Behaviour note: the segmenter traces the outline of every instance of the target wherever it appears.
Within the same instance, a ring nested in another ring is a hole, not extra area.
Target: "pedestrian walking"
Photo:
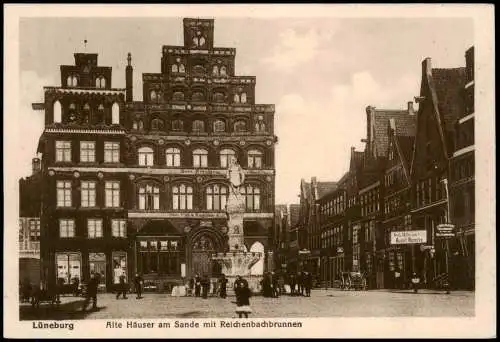
[[[304,292],[303,285],[303,274],[302,272],[298,272],[297,276],[298,294],[299,295],[304,295],[303,290]]]
[[[248,318],[248,316],[252,311],[250,306],[250,302],[251,292],[248,286],[248,282],[244,281],[238,281],[234,283],[236,287],[235,291],[236,295],[236,312],[239,318],[244,318],[242,317]]]
[[[195,282],[195,295],[196,297],[200,297],[201,287],[201,279],[199,275],[200,274],[196,274],[194,282]]]
[[[116,299],[118,300],[121,294],[123,295],[123,299],[127,299],[128,298],[126,295],[127,292],[125,280],[126,280],[125,274],[122,273],[119,278],[118,291],[117,289]]]
[[[290,280],[289,280],[291,292],[291,296],[295,296],[296,294],[296,278],[294,274],[291,274],[290,276]]]
[[[416,294],[418,291],[419,286],[420,282],[420,279],[416,273],[413,273],[411,280],[413,289]]]
[[[82,310],[85,311],[90,303],[91,298],[92,300],[92,308],[93,310],[97,309],[97,293],[99,282],[100,275],[96,273],[92,272],[91,277],[88,283]]]
[[[189,283],[189,290],[188,294],[189,296],[193,296],[194,294],[194,282],[195,284],[194,278],[190,278]]]
[[[396,289],[400,289],[401,287],[401,282],[400,284],[401,278],[401,273],[399,269],[396,269],[394,273],[394,284]]]
[[[220,279],[219,282],[220,283],[219,286],[220,289],[219,294],[221,298],[225,299],[227,295],[227,287],[228,279],[224,276],[226,275],[222,274]]]
[[[262,291],[263,297],[268,298],[268,297],[272,297],[272,284],[271,275],[267,272],[265,272],[262,281],[261,279]]]
[[[273,293],[273,297],[275,298],[279,297],[280,293],[280,289],[278,280],[278,276],[273,272],[271,272],[271,280]]]
[[[57,304],[61,303],[60,297],[63,292],[64,288],[64,278],[58,278],[57,282],[56,291],[56,296],[55,300]]]
[[[135,276],[134,283],[137,296],[136,299],[141,299],[142,297],[142,293],[143,279],[140,274],[137,273]]]

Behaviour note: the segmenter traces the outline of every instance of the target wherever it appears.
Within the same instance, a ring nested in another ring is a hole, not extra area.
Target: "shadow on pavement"
[[[33,308],[31,305],[27,306],[20,306],[19,313],[20,320],[78,320],[86,318],[90,313],[107,308],[102,306],[95,309],[87,309],[86,311],[82,311],[84,299],[75,301],[58,305],[43,304],[38,308]]]

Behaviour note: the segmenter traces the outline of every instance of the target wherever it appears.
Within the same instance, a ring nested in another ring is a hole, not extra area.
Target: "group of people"
[[[208,298],[208,293],[209,295],[211,285],[211,281],[207,274],[202,277],[197,273],[196,276],[190,279],[187,287],[187,291],[188,295],[197,297],[201,297],[205,299]],[[225,297],[225,284],[227,284],[227,278],[224,284],[224,299]]]
[[[285,276],[283,275],[277,275],[273,272],[266,272],[261,282],[263,297],[278,297],[282,294],[287,292],[284,285],[288,285],[290,289],[289,291],[291,296],[305,296],[310,297],[313,283],[312,273],[304,271],[304,272],[293,273]]]

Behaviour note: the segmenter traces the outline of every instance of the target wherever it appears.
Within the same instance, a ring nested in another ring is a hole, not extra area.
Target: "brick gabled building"
[[[45,130],[41,137],[38,151],[42,154],[42,244],[43,276],[48,286],[54,285],[58,277],[68,283],[75,279],[86,280],[92,271],[102,273],[102,286],[111,290],[121,274],[125,273],[128,281],[137,272],[142,273],[146,281],[166,290],[198,273],[218,277],[220,265],[211,260],[212,253],[227,251],[226,219],[225,206],[229,189],[226,174],[228,160],[234,155],[245,171],[244,193],[246,210],[244,218],[245,249],[265,253],[266,257],[251,269],[253,273],[262,273],[265,268],[272,268],[272,257],[267,257],[272,248],[270,243],[274,221],[274,188],[275,184],[274,147],[277,139],[274,133],[274,105],[257,104],[255,100],[255,76],[237,76],[235,68],[236,49],[214,46],[214,19],[183,19],[184,46],[165,45],[161,49],[160,73],[143,73],[143,101],[133,101],[133,70],[131,53],[127,58],[124,90],[111,87],[111,68],[98,65],[97,54],[75,53],[75,65],[61,66],[61,86],[45,87],[45,103],[34,105],[34,109],[45,111]]]
[[[464,67],[447,69],[432,68],[431,59],[427,57],[422,63],[422,76],[417,119],[417,128],[411,168],[412,188],[412,224],[414,229],[426,230],[428,243],[433,248],[424,250],[416,249],[415,254],[416,258],[415,271],[421,275],[424,284],[434,287],[434,281],[441,275],[446,273],[446,251],[444,239],[436,238],[436,225],[448,222],[448,213],[449,203],[446,194],[445,182],[449,180],[449,162],[455,149],[456,122],[462,115],[464,111],[464,100],[463,93],[466,82],[466,71]]]

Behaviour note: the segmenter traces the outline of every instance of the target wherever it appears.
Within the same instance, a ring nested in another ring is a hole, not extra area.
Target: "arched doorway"
[[[193,276],[197,274],[201,276],[206,275],[215,277],[221,273],[221,268],[219,264],[212,260],[212,254],[218,252],[218,246],[214,235],[209,232],[204,232],[197,235],[193,238],[191,246],[192,253],[191,262],[191,273]]]

